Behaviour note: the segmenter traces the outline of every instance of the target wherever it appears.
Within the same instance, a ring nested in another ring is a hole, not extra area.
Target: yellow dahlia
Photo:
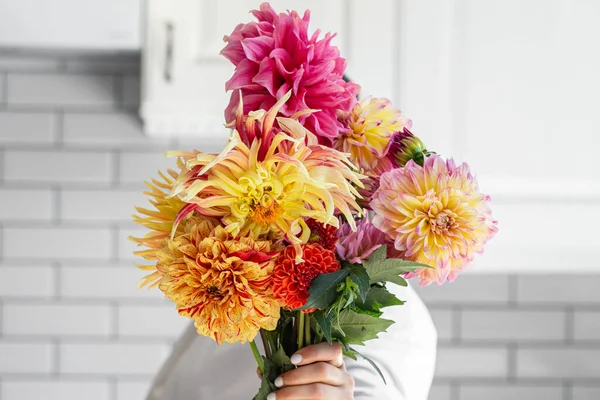
[[[341,151],[350,154],[353,162],[365,171],[369,171],[377,165],[378,160],[386,155],[391,144],[391,140],[395,133],[401,131],[405,126],[410,128],[412,124],[410,120],[405,118],[400,110],[393,109],[389,100],[382,98],[371,98],[357,103],[349,114],[340,116],[347,129],[339,134],[334,141],[334,147]]]
[[[143,237],[139,238],[133,237],[128,238],[140,246],[147,248],[133,253],[147,260],[157,260],[157,251],[163,248],[173,229],[173,225],[176,217],[184,207],[185,203],[179,199],[174,197],[170,197],[170,194],[174,180],[179,174],[175,171],[169,169],[166,174],[159,171],[160,179],[153,179],[146,184],[150,190],[143,193],[150,197],[150,202],[154,209],[149,209],[141,207],[135,208],[139,215],[133,215],[134,222],[143,226],[151,230]],[[142,270],[155,271],[140,281],[140,287],[150,284],[154,287],[156,282],[160,277],[155,265],[137,265]],[[176,229],[175,235],[183,233],[184,225],[182,225]]]
[[[335,214],[339,212],[354,225],[353,213],[361,213],[355,199],[360,197],[356,188],[362,186],[361,180],[363,176],[357,173],[345,154],[334,149],[319,145],[316,136],[307,130],[294,118],[276,118],[279,108],[289,99],[289,93],[267,112],[261,110],[250,113],[244,122],[242,116],[238,113],[238,124],[223,152],[219,155],[196,152],[176,152],[171,154],[181,157],[185,167],[177,180],[172,194],[178,196],[193,207],[180,212],[180,216],[193,210],[202,215],[220,218],[227,231],[235,237],[248,236],[255,238],[286,239],[293,244],[306,243],[311,233],[304,219],[311,218],[321,223],[338,226],[339,221]]]
[[[269,241],[256,241],[248,237],[233,238],[220,225],[207,235],[203,228],[188,222],[187,233],[169,241],[166,247],[159,252],[160,261],[158,267],[162,276],[158,287],[175,303],[179,314],[193,319],[198,333],[210,337],[218,343],[252,341],[260,329],[272,330],[276,328],[280,311],[280,303],[274,298],[270,288],[271,276],[274,266],[274,257],[281,249]]]
[[[472,261],[475,253],[481,253],[485,244],[497,231],[497,221],[493,220],[488,204],[490,197],[480,193],[475,179],[466,164],[456,165],[452,159],[445,161],[437,155],[430,155],[422,167],[411,160],[405,166],[382,174],[379,189],[374,193],[371,205],[375,213],[373,224],[393,240],[395,248],[401,252],[401,257],[429,265],[435,268],[424,268],[408,275],[419,277],[422,285],[452,281],[468,262]]]

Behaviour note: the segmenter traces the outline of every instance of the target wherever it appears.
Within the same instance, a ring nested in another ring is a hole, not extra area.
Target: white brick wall
[[[149,140],[142,134],[136,112],[139,96],[138,58],[129,56],[58,57],[0,56],[0,400],[89,400],[143,400],[151,380],[187,321],[179,316],[159,291],[137,290],[136,285],[143,272],[134,269],[133,244],[125,238],[145,232],[131,224],[132,206],[140,204],[143,181],[156,176],[156,171],[173,165],[174,160],[161,157],[166,149],[196,147],[195,142]],[[439,354],[436,380],[429,400],[521,399],[590,400],[600,398],[600,276],[545,276],[463,275],[455,284],[418,289],[430,308],[439,332]],[[206,148],[218,152],[218,139]]]
[[[8,259],[25,259],[29,258],[42,259],[110,259],[112,244],[111,231],[107,228],[92,229],[88,228],[54,227],[41,226],[24,228],[10,227],[4,228],[4,257]]]
[[[109,384],[105,382],[57,381],[17,381],[7,380],[2,382],[0,394],[2,399],[36,400],[40,399],[49,400],[80,400],[84,398],[87,400],[110,400],[111,389]]]
[[[0,344],[0,374],[46,374],[51,372],[53,361],[53,349],[51,343],[25,343],[15,340],[3,340]]]
[[[18,189],[0,188],[0,219],[3,221],[15,221],[42,220],[47,221],[52,218],[53,210],[53,196],[50,189]]]
[[[111,343],[65,343],[60,345],[60,372],[66,374],[93,374],[110,376],[119,375],[144,375],[151,377],[163,363],[168,355],[169,349],[168,344],[139,344],[135,342],[128,342],[115,344]]]
[[[90,107],[111,108],[115,103],[114,76],[88,75],[58,74],[21,74],[15,73],[8,75],[6,92],[7,104],[17,106],[36,106],[40,108],[55,108],[59,107],[82,108]]]
[[[4,305],[3,314],[3,333],[9,336],[13,335],[22,337],[31,335],[42,336],[53,336],[59,338],[73,336],[79,337],[84,336],[90,336],[107,337],[111,332],[111,326],[112,308],[108,305],[79,304],[75,302],[54,304],[37,302],[28,304],[11,303],[7,301]]]
[[[0,143],[28,143],[32,145],[48,144],[53,143],[56,139],[56,116],[50,113],[7,112],[0,112],[0,125],[3,129],[3,133],[0,137]]]
[[[21,184],[26,183],[35,184],[39,186],[47,186],[51,184],[62,184],[71,183],[84,185],[95,184],[108,184],[112,179],[112,172],[111,155],[107,153],[66,151],[60,150],[30,150],[26,151],[20,150],[7,150],[4,156],[4,181]]]
[[[53,296],[56,291],[56,272],[52,265],[34,266],[17,266],[0,264],[0,297],[5,298],[19,297],[28,298],[45,298]]]

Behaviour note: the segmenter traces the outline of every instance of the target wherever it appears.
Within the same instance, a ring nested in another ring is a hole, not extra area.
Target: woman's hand
[[[331,400],[353,400],[354,380],[346,370],[343,359],[341,347],[337,342],[330,346],[327,342],[302,348],[291,357],[292,363],[298,367],[279,376],[275,381],[275,385],[280,389],[269,394],[267,400],[318,400],[322,399]]]

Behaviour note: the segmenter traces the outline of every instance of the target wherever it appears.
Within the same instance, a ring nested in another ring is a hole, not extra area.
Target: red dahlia
[[[293,309],[304,306],[309,297],[308,291],[312,280],[321,274],[335,272],[341,268],[340,264],[336,257],[334,252],[326,249],[319,244],[315,243],[302,245],[304,262],[296,264],[296,249],[292,246],[286,247],[280,254],[275,261],[275,267],[273,273],[273,292],[276,298],[284,303],[288,309]],[[308,312],[312,310],[305,310]]]
[[[306,221],[311,231],[309,242],[314,243],[318,243],[324,248],[328,250],[335,251],[335,245],[338,240],[337,233],[338,229],[332,225],[326,225],[313,219],[310,219]]]

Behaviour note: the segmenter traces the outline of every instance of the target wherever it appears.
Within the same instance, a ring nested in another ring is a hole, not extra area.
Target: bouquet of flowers
[[[220,155],[197,151],[166,153],[178,159],[173,168],[147,183],[152,209],[138,208],[134,220],[150,230],[143,238],[130,238],[146,248],[135,253],[150,262],[138,267],[151,272],[139,285],[159,288],[175,305],[180,315],[193,319],[198,332],[219,343],[249,342],[263,374],[262,386],[255,399],[263,399],[275,389],[274,378],[293,367],[289,357],[301,347],[322,342],[340,342],[347,357],[358,357],[358,347],[387,329],[394,321],[381,318],[383,308],[404,304],[385,287],[389,284],[406,286],[408,278],[418,278],[422,285],[452,281],[498,230],[488,205],[490,197],[480,193],[469,167],[431,152],[411,131],[412,123],[386,99],[370,98],[358,101],[359,86],[344,79],[346,62],[331,43],[333,35],[308,34],[309,11],[302,16],[293,11],[277,14],[267,2],[252,12],[257,21],[238,25],[226,39],[222,54],[235,65],[235,72],[225,86],[232,94],[224,115],[232,135]],[[260,335],[264,356],[254,342]]]

